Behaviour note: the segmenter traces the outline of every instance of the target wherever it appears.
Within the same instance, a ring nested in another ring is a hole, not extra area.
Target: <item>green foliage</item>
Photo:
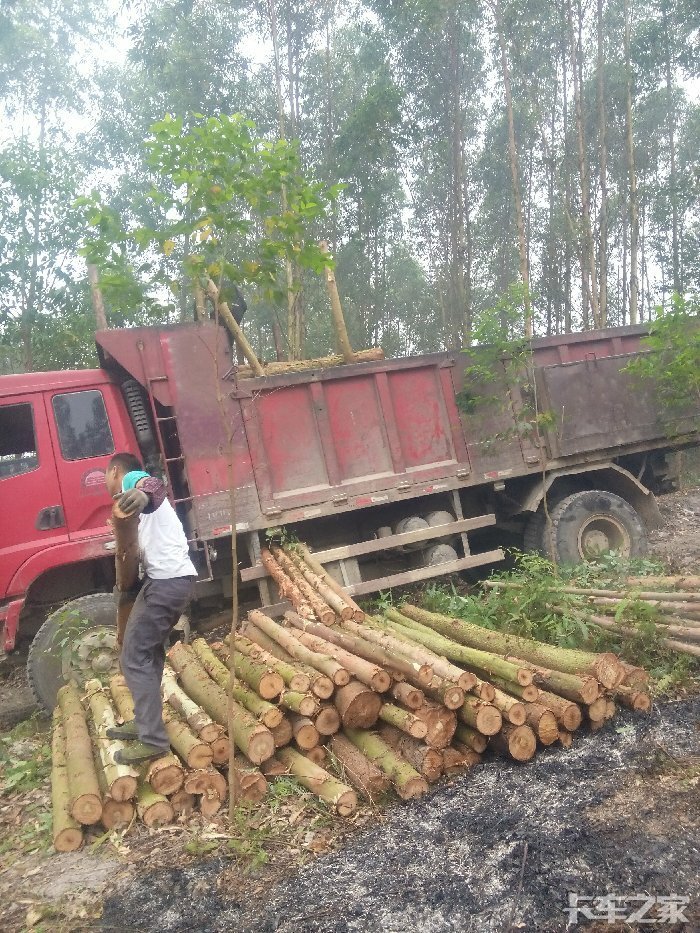
[[[650,352],[637,358],[627,365],[626,371],[643,380],[652,380],[657,391],[657,399],[670,417],[694,416],[700,406],[700,301],[688,300],[674,293],[672,308],[668,310],[657,306],[655,319],[650,325],[649,334],[643,341],[644,345]]]
[[[209,279],[257,286],[266,299],[278,302],[285,293],[282,273],[286,259],[318,274],[330,261],[309,237],[310,226],[323,215],[339,189],[309,182],[302,174],[297,145],[284,140],[270,141],[258,136],[253,123],[242,115],[207,117],[195,113],[188,131],[182,117],[166,116],[151,127],[151,137],[145,142],[154,182],[146,196],[152,215],[150,226],[130,226],[116,209],[104,204],[96,194],[80,202],[95,233],[86,243],[82,252],[102,269],[101,280],[109,291],[131,289],[140,281],[148,282],[150,289],[167,288],[177,293],[181,286],[180,276],[167,262],[181,241],[185,243],[183,266],[188,277],[203,284]],[[236,247],[245,243],[243,254]]]

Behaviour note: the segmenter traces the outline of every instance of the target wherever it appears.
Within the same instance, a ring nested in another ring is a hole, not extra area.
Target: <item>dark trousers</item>
[[[130,613],[125,632],[120,659],[121,669],[134,701],[135,721],[141,741],[167,750],[170,746],[162,715],[161,684],[165,661],[165,640],[188,604],[194,592],[194,577],[188,576],[163,580],[146,578]]]

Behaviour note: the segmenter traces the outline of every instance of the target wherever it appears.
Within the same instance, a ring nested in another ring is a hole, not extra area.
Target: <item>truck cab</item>
[[[113,569],[110,554],[112,536],[107,522],[112,505],[103,480],[109,459],[116,450],[139,451],[119,388],[102,369],[0,376],[0,513],[3,519],[0,540],[0,622],[2,626],[2,648],[9,651],[14,647],[19,615],[37,580],[42,579],[42,602],[58,601],[75,593],[75,581],[66,579],[80,572],[86,559],[104,556],[104,579],[97,581],[102,589],[109,585]],[[83,592],[93,592],[95,581],[91,579],[83,581]]]

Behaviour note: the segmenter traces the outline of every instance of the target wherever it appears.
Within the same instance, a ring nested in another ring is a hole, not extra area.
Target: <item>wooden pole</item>
[[[87,265],[93,308],[95,316],[97,329],[102,330],[108,329],[108,325],[103,296],[99,284],[99,277],[97,267],[92,263],[88,263]]]
[[[345,363],[351,363],[356,362],[356,356],[352,349],[347,331],[334,271],[331,267],[325,266],[325,273],[326,283],[331,305],[331,313],[335,331],[338,341],[338,345]],[[326,241],[321,241],[318,246],[323,254],[328,256],[328,245]]]
[[[219,290],[211,279],[206,279],[206,293],[214,304],[218,315],[224,322],[248,362],[254,375],[259,376],[264,375],[263,369],[253,349],[249,343],[243,331],[225,302],[220,301]]]

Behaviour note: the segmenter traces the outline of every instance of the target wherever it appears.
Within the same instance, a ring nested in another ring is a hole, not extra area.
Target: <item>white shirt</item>
[[[145,574],[151,579],[168,579],[187,576],[196,576],[197,572],[189,556],[189,548],[183,526],[167,497],[154,512],[139,515],[138,540],[141,561]]]

